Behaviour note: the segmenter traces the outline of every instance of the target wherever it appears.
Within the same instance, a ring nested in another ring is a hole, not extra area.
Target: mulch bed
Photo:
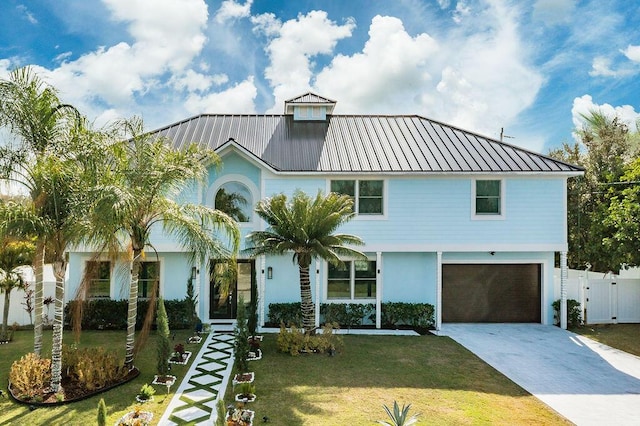
[[[139,376],[140,372],[135,366],[122,380],[110,383],[105,386],[98,389],[91,390],[87,389],[82,385],[76,381],[70,380],[72,379],[64,375],[61,381],[61,387],[65,397],[64,401],[60,401],[56,398],[56,394],[47,390],[49,389],[43,389],[39,395],[34,398],[26,400],[19,398],[19,396],[14,394],[11,384],[9,384],[9,391],[13,399],[20,403],[38,406],[53,406],[65,404],[82,400],[107,391],[113,388],[129,382]]]

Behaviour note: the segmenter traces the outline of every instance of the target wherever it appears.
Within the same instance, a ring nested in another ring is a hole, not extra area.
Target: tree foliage
[[[331,193],[325,196],[319,191],[314,199],[298,189],[289,201],[284,193],[258,202],[255,211],[269,226],[265,231],[254,231],[246,237],[250,246],[245,250],[250,256],[256,256],[265,254],[278,255],[291,254],[293,262],[299,266],[302,317],[304,328],[308,331],[315,329],[315,312],[312,299],[309,275],[309,268],[313,259],[318,258],[325,260],[336,266],[344,266],[341,257],[348,256],[359,258],[367,258],[364,254],[350,247],[364,244],[362,240],[355,235],[337,233],[338,229],[354,217],[353,202],[349,196]]]
[[[583,127],[576,130],[576,134],[580,139],[580,143],[564,144],[561,149],[550,152],[553,157],[584,167],[586,172],[582,177],[570,179],[567,186],[568,226],[568,239],[569,243],[568,262],[571,268],[582,269],[590,265],[594,271],[617,271],[622,263],[629,263],[627,248],[623,247],[614,236],[619,234],[622,221],[609,217],[615,212],[618,216],[622,214],[619,208],[611,210],[613,200],[620,200],[621,193],[627,185],[624,177],[638,153],[638,133],[630,130],[628,126],[617,117],[610,117],[599,111],[592,111],[588,115],[583,115],[584,123]]]

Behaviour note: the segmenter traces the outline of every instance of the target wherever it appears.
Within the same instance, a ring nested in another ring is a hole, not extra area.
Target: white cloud
[[[471,13],[471,8],[467,5],[465,1],[459,1],[456,5],[455,11],[453,13],[453,19],[457,24],[461,23],[463,19]]]
[[[244,18],[250,16],[250,12],[253,0],[248,0],[243,4],[238,3],[233,0],[224,0],[221,5],[216,14],[215,18],[218,23],[224,23],[229,20]]]
[[[313,72],[311,59],[319,54],[330,55],[339,40],[351,36],[355,23],[352,19],[348,19],[342,26],[328,19],[327,13],[323,11],[312,11],[307,14],[285,22],[280,28],[275,38],[270,41],[265,49],[271,61],[265,72],[265,76],[273,88],[276,101],[274,108],[279,111],[282,107],[282,101],[309,89]]]
[[[437,44],[428,34],[421,34],[415,37],[409,36],[399,18],[376,16],[372,21],[369,31],[369,37],[362,51],[351,56],[338,55],[317,76],[315,86],[318,92],[339,100],[340,112],[369,112],[377,110],[383,105],[387,108],[400,109],[415,108],[414,102],[406,102],[425,88],[425,83],[431,80],[426,61],[439,49]]]
[[[254,101],[257,95],[257,90],[252,76],[245,80],[226,90],[221,92],[207,94],[202,96],[192,92],[185,103],[187,111],[193,114],[208,113],[255,113]]]
[[[29,10],[26,6],[22,5],[18,5],[17,8],[20,12],[24,14],[25,18],[32,24],[38,24],[38,20],[35,17]]]
[[[621,51],[628,59],[634,62],[639,62],[640,64],[640,45],[628,45],[626,49]]]
[[[168,83],[178,90],[185,90],[189,92],[205,92],[210,89],[214,85],[220,85],[228,82],[228,76],[224,74],[210,75],[196,72],[196,71],[189,69],[185,73],[178,75],[173,75]]]
[[[253,31],[256,33],[262,33],[268,37],[276,37],[282,26],[282,22],[276,18],[275,14],[271,13],[265,13],[255,16],[251,17],[251,21],[254,25]]]
[[[630,130],[636,130],[636,124],[640,118],[640,112],[636,112],[633,106],[629,105],[615,106],[615,107],[607,103],[601,104],[594,103],[592,96],[588,95],[584,95],[574,99],[571,111],[572,115],[572,120],[575,128],[580,128],[584,125],[585,121],[582,115],[588,115],[593,111],[597,111],[611,118],[618,117],[620,121],[628,125]]]
[[[619,76],[619,72],[611,69],[611,60],[608,58],[602,56],[598,56],[593,59],[592,65],[592,69],[588,74],[592,76],[597,76],[614,77]]]
[[[540,21],[547,25],[554,25],[569,22],[574,12],[576,5],[576,0],[537,0],[534,5],[533,10],[533,19],[536,21]]]

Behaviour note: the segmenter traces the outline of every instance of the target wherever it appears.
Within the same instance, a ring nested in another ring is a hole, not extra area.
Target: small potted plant
[[[244,404],[240,404],[237,406],[230,405],[227,410],[226,422],[227,426],[252,426],[255,413],[251,410],[245,409]]]
[[[191,352],[185,350],[184,345],[181,343],[174,345],[174,351],[169,361],[170,363],[181,364],[183,365],[187,363],[190,356]]]
[[[254,381],[255,377],[255,373],[253,372],[237,372],[239,373],[235,374],[232,382],[234,386],[235,386],[242,383],[251,383]]]
[[[244,382],[238,385],[238,392],[235,396],[236,402],[242,402],[246,403],[250,402],[254,402],[256,398],[255,391],[255,384],[250,382]]]
[[[142,411],[140,406],[136,406],[133,411],[129,412],[120,418],[116,426],[149,426],[153,417],[153,413],[146,411]]]
[[[139,392],[136,396],[136,400],[141,403],[147,402],[153,400],[153,395],[155,394],[155,390],[151,385],[147,384],[143,384]]]
[[[200,335],[195,335],[190,337],[189,337],[187,341],[190,344],[198,344],[202,341],[202,337],[198,336]]]

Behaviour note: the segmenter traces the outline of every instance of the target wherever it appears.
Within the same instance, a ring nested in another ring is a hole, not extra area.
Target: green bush
[[[77,303],[82,303],[82,314],[81,327],[85,330],[125,330],[127,325],[127,300],[96,299],[85,301],[69,301],[65,307],[65,312],[64,316],[66,329],[71,329],[72,312]],[[173,329],[187,329],[192,328],[193,323],[190,302],[185,299],[181,300],[164,300],[168,321]],[[137,308],[136,329],[141,330],[149,304],[149,300],[138,300]]]
[[[435,324],[435,310],[433,305],[426,303],[387,302],[381,304],[382,311],[381,318],[383,327],[394,328],[403,325],[419,328],[433,328]],[[320,305],[321,323],[336,323],[345,328],[350,328],[362,326],[365,320],[375,321],[375,305],[371,303],[351,303],[347,304],[339,303],[325,303]],[[300,302],[293,303],[270,303],[268,317],[271,325],[292,324],[301,324]]]
[[[381,304],[381,320],[384,327],[396,327],[402,325],[408,325],[413,327],[428,328],[433,328],[435,324],[435,311],[433,305],[425,303],[386,302]]]
[[[573,299],[567,299],[567,322],[570,327],[575,327],[579,326],[582,322],[580,304],[579,302]],[[555,324],[559,326],[560,324],[560,306],[561,300],[559,299],[552,303],[552,307],[554,310],[554,314]]]
[[[276,326],[283,324],[301,324],[301,302],[293,302],[291,303],[270,303],[268,315],[269,323]]]

